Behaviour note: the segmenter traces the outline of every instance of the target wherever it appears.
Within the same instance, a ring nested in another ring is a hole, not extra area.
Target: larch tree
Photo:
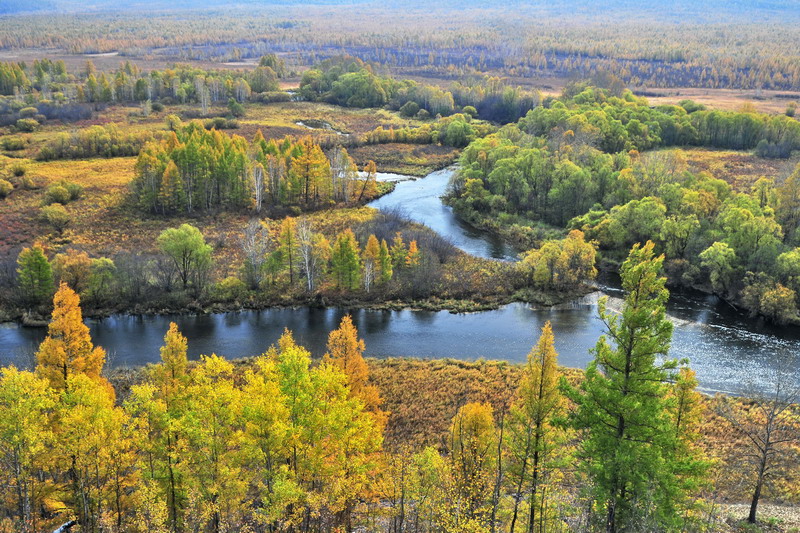
[[[420,261],[421,253],[418,247],[416,240],[412,240],[409,244],[407,253],[405,261],[405,266],[412,268],[418,266]]]
[[[669,294],[665,286],[666,279],[660,275],[664,256],[656,257],[653,252],[654,244],[648,241],[644,246],[635,245],[620,269],[625,298],[620,316],[608,311],[606,298],[599,303],[599,313],[606,326],[608,339],[603,335],[594,349],[594,358],[587,367],[585,378],[578,389],[566,388],[568,395],[578,405],[572,415],[573,425],[582,435],[579,453],[581,470],[587,477],[594,508],[608,533],[633,529],[648,529],[674,526],[678,518],[674,505],[678,482],[671,467],[676,449],[669,409],[667,381],[675,361],[658,362],[657,357],[667,356],[672,334],[672,323],[666,318],[665,307]]]
[[[46,303],[52,295],[54,290],[54,284],[52,268],[44,253],[42,246],[35,243],[32,247],[23,249],[20,253],[17,260],[17,271],[20,290],[23,298],[28,304],[36,306]]]
[[[390,282],[393,276],[393,271],[392,258],[386,240],[381,240],[380,248],[378,258],[378,263],[380,271],[380,283],[384,285]]]
[[[522,375],[516,399],[511,409],[508,432],[509,466],[509,477],[512,483],[514,504],[509,532],[514,532],[518,521],[520,505],[524,497],[527,503],[527,522],[524,531],[542,533],[548,530],[550,523],[547,489],[556,468],[555,461],[559,447],[564,445],[563,431],[553,422],[564,413],[564,400],[559,389],[560,373],[557,366],[557,355],[554,345],[554,337],[551,325],[548,321],[542,329],[539,341],[529,354]]]
[[[327,264],[330,257],[330,245],[327,239],[320,233],[314,232],[311,223],[308,219],[304,218],[297,224],[297,234],[298,250],[301,261],[301,267],[306,279],[306,287],[309,292],[313,291],[316,287],[319,280],[324,276]]]
[[[338,368],[347,376],[347,382],[351,395],[362,401],[366,410],[373,414],[379,426],[384,428],[388,415],[380,409],[382,401],[377,387],[371,384],[369,378],[369,369],[363,357],[365,346],[363,339],[358,338],[358,332],[349,314],[343,317],[338,329],[331,331],[328,338],[327,349],[323,359]]]
[[[361,262],[358,242],[355,237],[352,230],[348,229],[338,235],[331,251],[331,271],[336,282],[337,287],[349,290],[356,289],[359,284],[359,276],[361,268]]]
[[[800,400],[800,386],[797,382],[795,357],[782,356],[777,367],[768,382],[772,385],[765,389],[749,383],[746,396],[751,400],[752,404],[746,407],[737,404],[732,398],[726,397],[721,398],[717,406],[718,411],[745,440],[747,447],[747,456],[755,473],[748,519],[749,523],[756,523],[758,508],[764,489],[775,474],[774,469],[781,456],[787,453],[790,448],[800,443],[800,410],[797,405]]]
[[[103,348],[93,346],[88,327],[83,322],[79,295],[63,282],[53,298],[54,308],[51,321],[48,327],[48,334],[36,354],[36,373],[47,379],[52,387],[57,390],[64,390],[68,387],[69,379],[74,374],[84,374],[95,381],[103,383],[105,388],[111,390],[110,386],[101,376],[106,354]]]
[[[370,235],[363,252],[363,280],[364,288],[368,293],[375,282],[379,277],[380,271],[380,245],[375,235]]]
[[[291,217],[286,217],[281,224],[278,237],[278,251],[282,259],[284,266],[289,271],[289,279],[290,285],[294,286],[297,270],[299,255],[299,245],[297,231],[297,223],[295,219]]]
[[[361,181],[361,185],[359,189],[359,193],[356,201],[359,202],[366,198],[373,198],[377,193],[377,168],[374,161],[369,160],[362,171],[365,175]]]

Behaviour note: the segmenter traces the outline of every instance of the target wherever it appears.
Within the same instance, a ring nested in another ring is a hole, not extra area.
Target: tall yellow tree
[[[54,308],[47,336],[40,346],[36,356],[37,365],[36,372],[48,380],[54,389],[63,390],[67,388],[69,379],[73,374],[81,373],[96,381],[100,381],[111,391],[110,385],[101,376],[106,354],[103,348],[93,346],[88,327],[83,323],[79,295],[64,283],[61,283],[53,299]]]
[[[362,401],[366,410],[372,414],[381,428],[385,426],[388,415],[379,408],[382,401],[378,389],[369,382],[369,369],[363,357],[365,346],[363,339],[358,339],[358,332],[352,321],[352,317],[348,314],[342,318],[339,328],[330,332],[327,346],[328,350],[324,357],[325,361],[331,363],[343,372],[347,377],[351,396],[355,397]]]
[[[554,347],[554,337],[551,325],[548,321],[542,329],[538,343],[529,354],[521,379],[515,402],[511,410],[508,438],[509,460],[509,479],[513,480],[514,503],[510,531],[515,531],[522,499],[527,498],[527,518],[525,532],[543,532],[551,529],[548,514],[547,486],[554,474],[554,458],[560,442],[559,431],[553,424],[553,419],[563,413],[564,402],[559,390],[560,373],[557,366],[557,354]]]

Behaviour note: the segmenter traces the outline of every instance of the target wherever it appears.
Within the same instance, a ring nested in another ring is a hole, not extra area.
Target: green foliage
[[[43,201],[44,205],[48,205],[56,203],[64,205],[79,198],[83,191],[82,187],[80,185],[63,180],[49,186],[45,192]]]
[[[17,260],[17,272],[19,279],[19,287],[23,298],[28,304],[36,306],[47,303],[52,296],[55,289],[51,265],[44,254],[43,248],[39,245],[35,245],[29,248],[24,248],[20,253]]]
[[[51,226],[59,233],[63,233],[66,228],[68,227],[72,220],[70,215],[64,206],[60,204],[55,204],[42,207],[40,210],[40,218]]]
[[[580,468],[589,480],[589,492],[597,520],[604,523],[607,531],[677,527],[680,522],[677,503],[684,498],[674,465],[677,459],[675,433],[670,431],[671,419],[666,395],[670,369],[676,365],[672,361],[658,362],[657,357],[666,357],[672,334],[672,325],[664,314],[669,292],[664,288],[666,279],[659,276],[664,257],[654,257],[652,241],[641,247],[635,245],[621,270],[622,284],[626,294],[621,316],[609,311],[605,298],[600,305],[600,316],[607,326],[610,343],[602,336],[594,350],[594,359],[586,369],[586,378],[577,389],[567,387],[568,394],[578,407],[571,417],[574,427],[583,434],[580,449]]]
[[[0,179],[0,199],[5,198],[10,195],[14,188],[13,184],[8,181],[4,179]]]
[[[177,228],[170,228],[163,231],[158,238],[158,245],[174,264],[184,289],[193,284],[196,291],[201,292],[206,282],[206,277],[212,262],[212,249],[210,245],[206,244],[203,236],[199,229],[188,224],[184,224]]]
[[[21,118],[16,121],[15,126],[16,131],[29,133],[37,130],[40,125],[38,121],[32,118]]]

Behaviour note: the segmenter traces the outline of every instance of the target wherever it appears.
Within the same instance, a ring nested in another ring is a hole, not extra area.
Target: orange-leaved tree
[[[101,376],[106,354],[102,347],[93,346],[88,327],[83,322],[79,295],[66,284],[62,282],[53,299],[54,305],[51,322],[48,327],[48,334],[36,353],[37,373],[48,380],[55,390],[66,390],[70,376],[78,373],[84,374],[94,380],[102,382],[111,391],[110,385]]]

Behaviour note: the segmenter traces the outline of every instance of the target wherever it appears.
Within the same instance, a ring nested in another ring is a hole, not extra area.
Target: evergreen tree
[[[337,287],[351,290],[357,288],[359,284],[359,273],[361,269],[361,263],[358,243],[352,231],[348,229],[338,235],[331,252],[331,270],[336,282]]]
[[[381,240],[380,249],[379,251],[378,262],[380,270],[380,282],[385,285],[391,280],[393,275],[392,260],[388,246],[385,240]]]
[[[676,474],[671,468],[676,451],[675,432],[671,427],[666,381],[675,362],[658,363],[655,358],[667,356],[673,328],[665,314],[668,292],[660,272],[664,256],[654,257],[653,243],[648,241],[644,246],[635,245],[621,268],[622,285],[626,295],[621,315],[608,311],[605,298],[599,304],[600,317],[605,323],[611,343],[602,335],[594,351],[594,358],[587,368],[585,378],[578,390],[567,388],[568,394],[577,405],[572,417],[575,428],[583,433],[580,448],[581,470],[587,477],[595,510],[604,517],[606,532],[672,528],[678,520],[673,498],[678,482]]]

